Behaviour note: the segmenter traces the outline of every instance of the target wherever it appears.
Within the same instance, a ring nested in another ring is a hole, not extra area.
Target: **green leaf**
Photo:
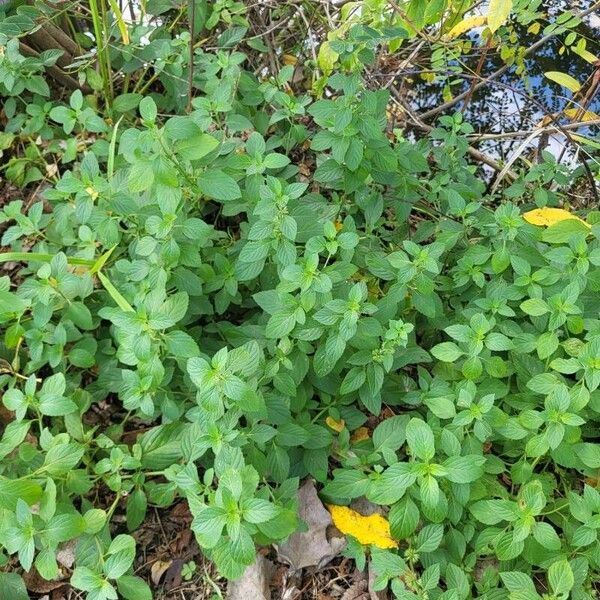
[[[389,513],[388,517],[390,525],[390,530],[393,537],[398,540],[402,540],[408,538],[416,530],[419,520],[419,511],[415,503],[407,496],[406,496],[393,506]]]
[[[241,191],[236,181],[230,176],[218,169],[209,169],[202,174],[199,179],[198,185],[202,193],[210,198],[226,202],[235,200],[241,197]]]
[[[177,142],[175,146],[175,152],[180,156],[188,160],[199,160],[214,150],[219,145],[219,141],[210,135],[205,133],[199,133],[196,135]]]
[[[12,313],[21,314],[27,307],[29,303],[11,292],[0,290],[0,314],[7,313]]]
[[[117,588],[120,594],[127,600],[152,600],[152,592],[144,580],[136,576],[123,575],[117,579]]]
[[[427,461],[431,460],[435,453],[435,446],[434,435],[429,425],[421,419],[412,418],[406,427],[406,436],[408,445],[414,455],[422,460]]]
[[[0,598],[5,598],[8,600],[29,600],[29,596],[23,579],[17,573],[4,572],[0,572]]]
[[[282,154],[276,153],[271,153],[264,157],[264,165],[268,168],[281,168],[285,166],[290,163],[290,159],[286,156]]]
[[[409,418],[403,415],[401,416],[397,415],[389,418],[379,423],[373,432],[372,438],[374,447],[376,451],[380,451],[384,448],[395,451],[399,449],[406,440],[406,429]]]
[[[42,487],[37,483],[33,481],[24,479],[20,480],[11,480],[0,476],[0,507],[10,510],[14,510],[19,499],[23,500],[29,505],[33,505],[41,499],[43,492]]]
[[[545,77],[551,80],[568,89],[574,93],[578,92],[581,88],[581,84],[575,79],[571,76],[566,73],[557,71],[548,71],[544,73]]]
[[[140,114],[142,118],[146,121],[151,123],[155,121],[157,116],[157,109],[156,105],[154,101],[151,96],[146,96],[140,101],[139,108]]]
[[[250,523],[262,523],[270,520],[276,517],[279,513],[279,509],[269,501],[258,498],[251,498],[242,503],[241,507],[243,518]]]
[[[561,541],[553,527],[549,523],[541,522],[536,522],[533,528],[533,535],[537,542],[549,550],[554,551],[560,550],[561,546]]]
[[[444,461],[443,465],[447,470],[445,477],[454,483],[470,483],[475,481],[483,475],[483,471],[482,467],[486,461],[485,457],[477,455],[469,455],[467,456],[453,456]]]
[[[142,489],[137,489],[132,493],[130,494],[127,500],[126,513],[127,526],[129,531],[132,531],[138,528],[142,523],[146,515],[147,505],[147,500],[146,495]]]
[[[71,585],[77,589],[90,592],[101,590],[104,585],[104,581],[103,577],[89,568],[87,567],[81,566],[75,568],[70,580]]]
[[[415,550],[418,552],[426,553],[435,551],[439,546],[443,537],[444,527],[440,524],[431,524],[422,528],[417,537],[415,544]]]
[[[416,480],[416,476],[412,467],[409,463],[399,463],[392,464],[387,470],[385,470],[379,481],[379,489],[377,490],[380,503],[392,504],[399,500],[410,486],[414,484]],[[371,500],[375,500],[371,492],[367,495]]]
[[[200,353],[198,345],[194,339],[188,334],[179,330],[175,330],[165,334],[165,343],[168,352],[178,358],[186,358],[197,357]]]
[[[73,443],[54,445],[46,455],[43,466],[44,471],[51,475],[60,475],[65,473],[76,466],[80,461],[85,450],[79,444]]]
[[[444,362],[454,362],[464,354],[456,344],[452,342],[445,342],[438,344],[431,349],[431,352],[435,358]]]
[[[565,560],[560,560],[553,563],[548,570],[548,584],[555,595],[566,595],[570,592],[574,585],[574,576],[573,571],[569,563]]]
[[[528,315],[537,317],[546,314],[549,310],[548,306],[544,300],[536,298],[532,298],[525,301],[521,303],[520,308]]]
[[[12,421],[5,427],[0,443],[0,460],[4,458],[20,444],[23,442],[30,428],[31,423],[28,421]],[[3,394],[5,398],[8,392],[8,391]]]
[[[488,525],[494,525],[503,521],[513,521],[518,517],[518,513],[516,503],[507,500],[494,499],[490,500],[483,500],[476,502],[470,506],[470,511],[477,520]]]
[[[575,445],[574,449],[577,456],[585,466],[592,469],[596,469],[600,468],[600,445],[593,443],[582,443]]]
[[[126,93],[118,96],[114,99],[112,107],[116,112],[124,113],[137,108],[142,98],[142,95],[137,93]]]
[[[129,535],[122,534],[115,537],[112,541],[107,552],[108,558],[104,561],[103,570],[107,578],[111,579],[115,579],[119,578],[127,572],[132,565],[135,557],[135,540]]]
[[[100,271],[96,274],[104,287],[111,297],[119,307],[122,310],[126,312],[135,312],[131,305],[127,301],[115,287],[107,277]]]

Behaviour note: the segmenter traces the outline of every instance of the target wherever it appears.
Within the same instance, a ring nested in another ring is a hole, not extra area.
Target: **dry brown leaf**
[[[166,571],[163,584],[166,591],[170,591],[182,584],[182,574],[181,572],[186,560],[176,558],[171,561],[171,564]]]
[[[288,564],[295,570],[307,567],[321,567],[328,563],[342,548],[345,541],[339,538],[334,538],[330,541],[327,536],[327,528],[332,525],[331,515],[325,508],[319,498],[316,489],[312,480],[306,480],[298,491],[299,516],[306,525],[308,530],[296,532],[290,536],[286,542],[277,546],[278,559]]]
[[[366,440],[368,440],[370,436],[368,428],[363,426],[355,430],[350,438],[352,443],[357,443]]]
[[[165,561],[157,560],[152,564],[151,569],[151,579],[154,584],[158,586],[162,577],[172,564],[173,560]]]
[[[56,557],[57,562],[63,566],[69,569],[72,567],[75,561],[75,550],[76,544],[75,540],[70,540],[70,541],[61,545],[57,552]]]
[[[367,580],[363,577],[352,584],[344,593],[340,600],[369,600],[368,584]]]
[[[269,584],[274,568],[273,564],[262,556],[261,554],[257,554],[255,562],[251,565],[247,567],[240,579],[233,581],[229,581],[227,589],[227,600],[271,600],[271,596]]]
[[[345,422],[342,418],[338,421],[337,421],[332,417],[331,416],[327,416],[325,420],[326,423],[328,427],[337,432],[341,432],[344,428],[345,426]]]
[[[42,578],[34,566],[29,572],[24,572],[22,576],[28,591],[38,594],[43,594],[48,593],[65,585],[66,581],[53,580],[49,581]]]

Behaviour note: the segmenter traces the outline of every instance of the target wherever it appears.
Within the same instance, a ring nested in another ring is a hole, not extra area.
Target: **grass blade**
[[[102,284],[106,290],[115,302],[123,311],[128,312],[135,312],[133,308],[110,281],[102,272],[98,272],[97,274]]]
[[[124,45],[129,45],[130,42],[129,37],[128,30],[121,11],[116,1],[117,0],[109,0],[109,3],[115,15],[117,23],[121,36]]]
[[[0,253],[0,263],[9,262],[51,262],[55,255],[49,254],[25,252],[8,252],[4,253]],[[95,264],[93,260],[67,256],[67,262],[68,264],[92,267]]]

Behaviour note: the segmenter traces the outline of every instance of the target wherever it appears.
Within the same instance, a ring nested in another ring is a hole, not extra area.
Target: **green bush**
[[[0,564],[8,565],[14,553],[24,571],[34,566],[45,580],[57,577],[56,551],[63,542],[77,540],[72,585],[93,600],[150,598],[148,585],[132,574],[136,541],[111,518],[124,513],[129,533],[143,524],[148,506],[166,507],[183,497],[189,502],[196,540],[226,578],[238,578],[255,557],[255,546],[283,540],[298,528],[296,493],[301,478],[314,477],[327,501],[343,505],[360,496],[389,509],[389,523],[400,550],[373,550],[380,589],[390,582],[396,598],[494,599],[591,598],[600,573],[600,494],[598,490],[600,398],[600,219],[598,213],[545,228],[527,223],[513,201],[487,196],[485,183],[468,161],[466,135],[473,131],[458,115],[442,117],[430,137],[414,143],[387,129],[388,92],[366,90],[359,74],[335,73],[327,79],[328,99],[293,96],[287,85],[294,69],[285,67],[277,79],[262,81],[243,68],[244,54],[224,52],[203,57],[211,77],[188,115],[167,116],[152,95],[119,97],[125,117],[108,125],[79,91],[72,94],[69,106],[35,99],[29,117],[10,103],[8,133],[27,126],[46,139],[97,133],[91,152],[65,146],[73,165],[27,211],[19,199],[2,208],[4,262],[18,263],[10,276],[0,277],[0,321],[4,329],[0,382],[4,407],[14,413],[0,440]],[[559,195],[544,184],[569,177],[547,157],[507,189],[507,197],[554,203]],[[367,549],[351,542],[347,552],[361,562]],[[0,574],[0,591],[16,584],[12,574]],[[357,440],[351,434],[368,423],[369,438]]]

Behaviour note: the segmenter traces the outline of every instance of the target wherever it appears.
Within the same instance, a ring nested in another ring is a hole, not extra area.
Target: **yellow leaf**
[[[341,432],[344,428],[345,424],[345,422],[342,418],[340,421],[336,421],[333,417],[329,416],[327,416],[325,420],[326,423],[328,427],[337,432]]]
[[[374,545],[383,549],[398,548],[398,543],[391,538],[389,523],[383,516],[376,514],[365,516],[345,506],[328,505],[327,507],[331,514],[334,525],[343,533],[355,537],[362,545]]]
[[[503,25],[504,25],[508,18],[512,9],[512,0],[490,0],[487,17],[489,30],[493,33],[499,29]]]
[[[483,26],[487,23],[487,17],[482,15],[467,17],[457,24],[453,26],[447,34],[449,39],[453,39],[472,29]]]
[[[588,63],[593,64],[599,60],[598,57],[584,48],[578,48],[574,45],[571,49]]]
[[[351,437],[351,443],[358,443],[365,440],[369,439],[369,429],[366,427],[360,427],[354,431]]]
[[[523,214],[523,217],[528,223],[539,226],[550,226],[562,221],[569,220],[577,220],[589,227],[590,227],[583,219],[563,209],[557,208],[544,207],[542,208],[532,210]]]
[[[589,111],[583,111],[579,109],[575,108],[570,108],[563,111],[566,116],[574,121],[576,119],[582,122],[594,121],[600,119],[599,115],[593,112]]]
[[[286,65],[291,65],[293,66],[297,64],[297,57],[294,56],[289,54],[284,54],[283,57],[283,63]]]

